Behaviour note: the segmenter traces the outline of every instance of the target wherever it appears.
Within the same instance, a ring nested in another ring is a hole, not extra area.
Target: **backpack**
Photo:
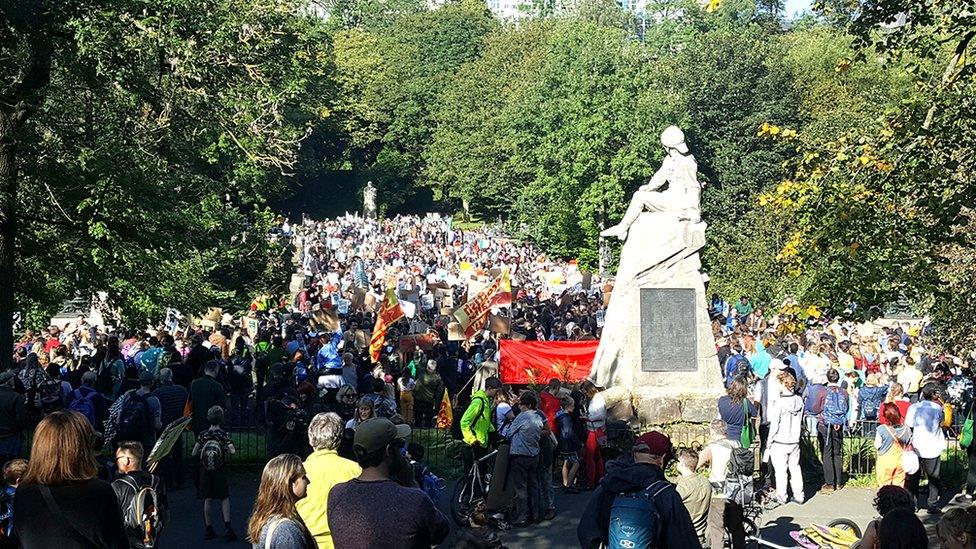
[[[134,391],[128,394],[120,412],[116,432],[115,441],[122,441],[130,440],[137,441],[142,441],[152,434],[152,420],[151,413],[148,403],[149,394],[139,395]]]
[[[741,354],[734,354],[727,359],[725,365],[725,386],[728,387],[735,377],[747,377],[751,370],[751,366],[747,358]]]
[[[740,505],[750,504],[754,498],[754,487],[753,476],[755,469],[755,454],[748,448],[737,447],[732,449],[726,475],[726,480],[723,489],[723,495],[727,500],[734,501]]]
[[[661,479],[640,491],[618,494],[612,502],[608,535],[609,543],[607,549],[651,549],[657,547],[661,529],[662,518],[653,499],[673,484]]]
[[[97,424],[94,401],[93,400],[94,392],[91,391],[83,393],[78,389],[73,392],[74,397],[72,401],[68,406],[68,410],[79,413],[85,417],[94,429]]]
[[[224,463],[224,453],[223,448],[220,442],[213,439],[206,441],[201,449],[200,456],[200,464],[204,471],[215,471],[221,468]]]
[[[57,380],[49,378],[38,385],[37,390],[37,402],[41,413],[45,415],[62,410],[63,406],[61,391],[61,382]]]
[[[445,481],[432,473],[428,467],[425,467],[421,475],[422,485],[421,487],[434,504],[438,505],[446,485]]]
[[[848,408],[845,397],[847,396],[845,391],[839,387],[828,387],[821,416],[824,423],[831,426],[842,425],[846,422]]]
[[[148,485],[139,485],[130,475],[125,475],[118,479],[134,490],[134,494],[123,513],[126,530],[130,538],[140,539],[143,547],[150,549],[157,547],[161,527],[160,512],[156,487],[158,486],[159,478],[153,475]]]

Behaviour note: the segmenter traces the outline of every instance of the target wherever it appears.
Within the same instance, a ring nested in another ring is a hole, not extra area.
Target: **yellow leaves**
[[[840,59],[835,66],[834,71],[839,74],[847,71],[851,68],[852,64],[851,59],[845,57]]]
[[[817,319],[819,319],[822,314],[819,308],[815,305],[809,305],[805,311],[808,316]]]
[[[873,161],[870,155],[866,153],[865,153],[860,156],[857,159],[861,166],[865,166]]]
[[[780,138],[788,140],[796,138],[798,134],[795,130],[780,127],[767,122],[763,122],[757,131],[757,136],[768,138]]]
[[[777,260],[783,262],[792,261],[798,259],[799,253],[802,243],[802,236],[800,232],[794,232],[783,246],[779,253],[777,255]]]
[[[701,7],[708,13],[716,13],[722,4],[722,0],[702,0],[700,3]]]

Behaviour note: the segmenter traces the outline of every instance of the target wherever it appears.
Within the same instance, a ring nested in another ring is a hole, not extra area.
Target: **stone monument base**
[[[591,377],[597,385],[611,388],[606,395],[609,413],[616,418],[646,425],[661,425],[678,422],[706,422],[717,417],[717,399],[724,392],[710,320],[707,313],[705,289],[700,270],[699,250],[705,245],[705,223],[679,219],[670,214],[645,212],[641,214],[632,226],[625,244]],[[629,402],[630,406],[612,406],[616,403]]]

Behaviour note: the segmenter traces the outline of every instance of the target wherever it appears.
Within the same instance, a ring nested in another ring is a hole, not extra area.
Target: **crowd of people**
[[[764,493],[773,503],[805,502],[803,474],[816,467],[829,494],[844,488],[844,436],[870,434],[877,450],[876,477],[888,503],[896,486],[914,506],[939,514],[942,504],[940,457],[946,446],[946,432],[971,415],[974,398],[972,358],[937,355],[924,348],[925,326],[857,323],[785,302],[770,314],[744,297],[731,304],[717,295],[708,302],[726,394],[719,399],[704,447],[675,449],[666,434],[650,430],[620,449],[607,443],[613,418],[601,389],[586,379],[572,384],[555,378],[540,388],[506,386],[496,377],[475,374],[499,360],[499,338],[549,341],[599,338],[610,284],[492,230],[456,231],[448,218],[405,216],[378,221],[346,216],[289,227],[303,281],[292,298],[257,297],[242,320],[176,321],[158,329],[105,331],[81,318],[66,327],[24,333],[14,348],[15,368],[0,374],[0,455],[10,496],[0,506],[1,545],[18,539],[26,547],[152,547],[169,524],[168,493],[183,488],[188,472],[203,506],[204,539],[236,540],[226,462],[238,452],[235,427],[262,430],[268,457],[245,537],[258,548],[428,547],[445,541],[451,528],[435,503],[443,499],[443,481],[425,465],[425,447],[409,440],[411,430],[435,428],[445,392],[455,407],[452,433],[461,443],[465,469],[497,449],[498,494],[466,510],[468,523],[457,536],[459,547],[501,547],[497,526],[525,527],[555,518],[559,494],[593,491],[577,533],[584,548],[621,541],[665,547],[744,547],[743,507]],[[468,339],[454,337],[450,311],[502,271],[511,275],[512,304],[494,311],[507,320],[501,329],[489,323]],[[386,333],[377,362],[369,354],[370,335],[386,288],[394,288],[405,315]],[[188,432],[173,452],[153,457],[152,451],[166,426],[188,416]],[[944,517],[946,539],[971,539],[970,515],[952,512]],[[976,492],[976,450],[969,444],[970,474],[964,496],[970,502]],[[822,461],[801,460],[801,443],[819,447]],[[759,449],[759,484],[753,484],[750,449]],[[883,518],[868,531],[882,540],[887,530]],[[925,501],[918,503],[922,476],[928,485]],[[33,432],[29,455],[20,445]]]

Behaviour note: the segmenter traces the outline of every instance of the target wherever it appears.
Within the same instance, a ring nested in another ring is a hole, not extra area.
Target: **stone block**
[[[664,425],[676,422],[681,421],[681,403],[679,399],[668,397],[655,397],[646,394],[642,395],[635,395],[634,402],[637,417],[642,425]]]
[[[718,417],[717,401],[718,395],[714,396],[694,396],[683,399],[682,404],[681,417],[683,421],[695,423],[707,423]]]

